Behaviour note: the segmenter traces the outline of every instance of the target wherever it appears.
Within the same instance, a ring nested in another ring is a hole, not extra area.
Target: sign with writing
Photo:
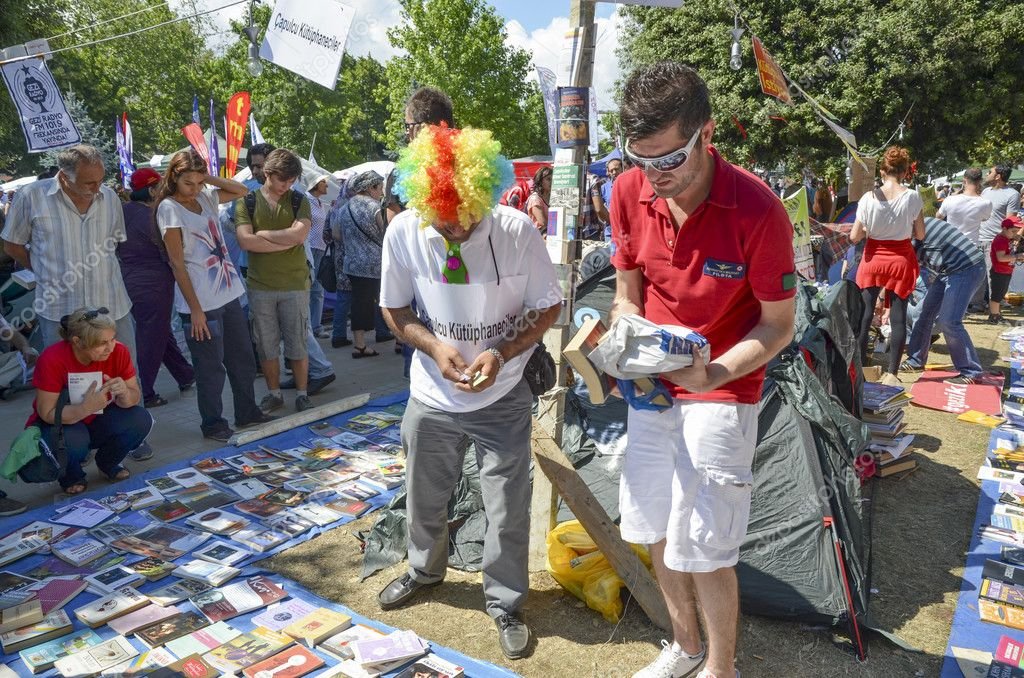
[[[579,212],[580,200],[580,188],[582,167],[574,164],[557,164],[553,167],[552,182],[549,203],[550,208],[565,207],[568,213],[574,215]]]
[[[335,88],[346,41],[355,13],[354,9],[335,0],[325,0],[314,3],[303,0],[278,0],[270,19],[260,51],[261,57],[329,89]]]
[[[0,68],[4,81],[17,110],[29,153],[37,153],[81,143],[81,136],[68,112],[58,87],[42,58],[20,60],[5,64]]]
[[[589,118],[589,111],[590,97],[589,88],[583,87],[561,87],[558,91],[558,113],[557,146],[561,148],[586,147],[590,145]]]
[[[809,207],[806,187],[782,200],[789,215],[794,231],[793,245],[796,272],[806,280],[814,281],[816,277],[810,235]]]
[[[769,96],[776,98],[786,104],[794,105],[791,97],[785,76],[781,68],[775,60],[764,48],[758,37],[754,36],[752,40],[754,54],[757,66],[760,83],[763,93]]]
[[[230,178],[234,176],[236,172],[240,151],[245,138],[245,132],[247,120],[250,116],[251,99],[248,92],[236,92],[229,101],[227,109],[226,122],[226,141],[225,158],[226,176]]]

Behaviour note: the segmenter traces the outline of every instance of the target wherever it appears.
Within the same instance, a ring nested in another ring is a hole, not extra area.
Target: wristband
[[[492,347],[485,350],[490,353],[497,359],[499,367],[499,371],[503,368],[505,364],[505,360],[501,353],[498,349]]]

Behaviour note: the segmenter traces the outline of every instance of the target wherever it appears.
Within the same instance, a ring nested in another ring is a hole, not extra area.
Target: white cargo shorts
[[[751,470],[756,441],[759,405],[676,400],[670,409],[659,411],[629,409],[627,445],[620,483],[620,528],[623,539],[636,544],[654,544],[664,539],[666,543],[664,562],[669,569],[686,572],[708,572],[736,565],[749,518],[753,476]]]

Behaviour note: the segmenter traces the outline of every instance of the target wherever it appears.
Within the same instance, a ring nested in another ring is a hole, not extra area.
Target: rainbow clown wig
[[[401,153],[397,165],[397,193],[406,204],[420,213],[423,227],[438,224],[452,225],[457,224],[468,231],[497,205],[503,192],[514,183],[514,172],[511,162],[501,154],[501,144],[492,137],[491,131],[470,128],[450,129],[442,122],[442,126],[426,126]]]

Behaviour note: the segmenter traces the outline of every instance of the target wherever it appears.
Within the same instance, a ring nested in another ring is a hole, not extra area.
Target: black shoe
[[[234,425],[238,428],[244,428],[267,423],[275,420],[278,418],[259,411],[255,419],[244,421],[236,421]]]
[[[298,412],[302,412],[313,408],[314,406],[311,399],[308,395],[297,396],[295,403],[297,413]]]
[[[4,517],[16,515],[25,512],[27,508],[27,505],[23,503],[2,495],[0,498],[0,516]]]
[[[331,338],[331,344],[333,348],[336,348],[350,346],[352,343],[352,341],[346,338]]]
[[[235,433],[230,427],[225,424],[208,431],[203,431],[203,437],[220,442],[227,443]]]
[[[320,378],[310,378],[308,381],[307,391],[309,395],[314,395],[320,392],[327,386],[336,380],[336,375],[332,373]]]
[[[498,631],[500,647],[507,658],[513,660],[520,659],[526,656],[526,651],[529,640],[529,630],[525,623],[514,614],[504,614],[494,619]]]
[[[435,587],[441,584],[443,580],[426,584],[418,582],[407,573],[394,580],[378,594],[378,601],[381,609],[386,611],[401,607],[415,596],[418,591],[425,588]]]

